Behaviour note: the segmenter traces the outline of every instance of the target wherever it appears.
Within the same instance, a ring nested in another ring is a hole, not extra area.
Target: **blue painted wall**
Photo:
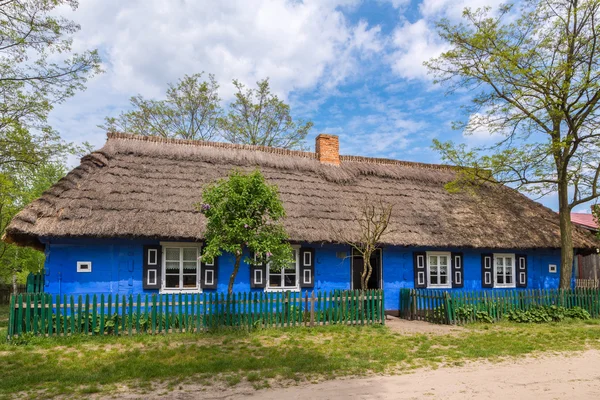
[[[142,275],[143,245],[160,243],[158,241],[82,239],[51,239],[46,242],[46,292],[53,294],[100,294],[117,293],[121,294],[158,293],[142,289]],[[462,251],[464,255],[464,290],[481,290],[481,254],[494,251],[484,249],[476,250],[387,247],[383,249],[383,276],[386,306],[389,311],[398,309],[400,288],[414,288],[413,251],[441,250],[446,251]],[[328,245],[313,244],[315,251],[315,290],[350,289],[351,268],[350,263],[350,247],[341,245]],[[560,265],[560,250],[535,250],[527,252],[518,251],[528,255],[528,288],[558,288],[559,273],[549,273],[549,264]],[[218,285],[217,291],[226,292],[234,261],[233,255],[227,254],[219,258]],[[235,280],[234,291],[250,291],[249,267],[243,264]],[[77,261],[92,261],[92,273],[77,273]],[[345,252],[347,257],[338,259],[338,252]]]

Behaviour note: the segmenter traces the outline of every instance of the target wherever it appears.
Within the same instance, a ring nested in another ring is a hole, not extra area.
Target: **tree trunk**
[[[228,294],[232,295],[233,289],[234,281],[237,274],[238,273],[241,260],[242,256],[241,252],[238,254],[236,254],[235,259],[234,269],[230,277],[229,283],[228,286]]]
[[[17,293],[18,289],[17,280],[17,275],[15,271],[13,271],[12,278],[13,294],[15,295],[19,294]]]
[[[570,212],[571,211],[568,199],[568,186],[566,182],[558,184],[559,204],[560,233],[561,239],[561,257],[560,280],[560,289],[569,289],[571,286],[571,280],[574,256],[573,247],[572,226]]]
[[[366,268],[366,276],[364,280],[363,290],[367,290],[368,288],[368,282],[372,274],[372,267],[370,261],[370,255],[365,264]]]
[[[363,270],[361,274],[361,288],[363,291],[366,290],[369,277],[370,261],[371,252],[367,250],[362,253],[363,261]]]

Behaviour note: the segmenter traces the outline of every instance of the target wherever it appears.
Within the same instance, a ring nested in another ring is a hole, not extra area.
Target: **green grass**
[[[31,338],[27,344],[17,346],[2,341],[0,345],[0,362],[3,367],[0,382],[0,397],[50,397],[58,395],[83,398],[92,393],[110,393],[125,385],[137,392],[143,393],[154,390],[168,391],[186,384],[234,386],[244,382],[258,389],[268,387],[275,382],[313,381],[341,376],[401,372],[424,366],[436,367],[442,364],[459,365],[467,360],[514,357],[546,351],[574,351],[600,347],[600,321],[570,322],[539,325],[502,323],[491,325],[473,325],[457,335],[399,335],[382,326],[362,327],[339,326],[246,332],[225,331],[203,334],[174,334],[166,336]],[[0,336],[6,337],[6,306],[0,309]]]

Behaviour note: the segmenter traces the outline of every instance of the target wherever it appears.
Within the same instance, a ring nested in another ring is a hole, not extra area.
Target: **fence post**
[[[310,305],[310,326],[313,327],[314,325],[314,321],[315,317],[314,313],[315,309],[315,296],[314,289],[311,294]]]
[[[444,291],[444,296],[446,316],[446,323],[449,325],[454,323],[451,297],[449,293],[446,291],[445,293]]]

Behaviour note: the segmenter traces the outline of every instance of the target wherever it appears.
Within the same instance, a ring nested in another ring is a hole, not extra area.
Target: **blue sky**
[[[105,72],[89,82],[88,89],[56,108],[51,115],[51,124],[68,140],[79,142],[88,141],[98,148],[105,142],[105,133],[96,126],[107,116],[114,116],[127,109],[129,97],[138,94],[151,98],[162,98],[168,82],[174,82],[185,74],[201,72],[214,73],[221,86],[221,95],[225,103],[231,100],[233,93],[232,79],[236,78],[248,85],[268,76],[273,90],[291,104],[295,116],[313,120],[315,124],[307,142],[312,148],[316,134],[325,132],[340,135],[341,154],[383,157],[433,163],[440,162],[439,156],[430,148],[434,138],[477,145],[491,141],[485,134],[466,137],[450,128],[451,121],[467,117],[461,113],[460,106],[469,100],[469,93],[446,97],[443,87],[434,86],[422,62],[440,53],[445,47],[435,33],[435,22],[444,17],[458,22],[463,8],[499,5],[499,0],[371,0],[312,0],[298,1],[261,0],[203,1],[181,0],[82,0],[76,12],[65,8],[60,12],[82,25],[73,42],[75,51],[97,48],[102,56]],[[542,199],[544,204],[556,209],[555,196]]]

